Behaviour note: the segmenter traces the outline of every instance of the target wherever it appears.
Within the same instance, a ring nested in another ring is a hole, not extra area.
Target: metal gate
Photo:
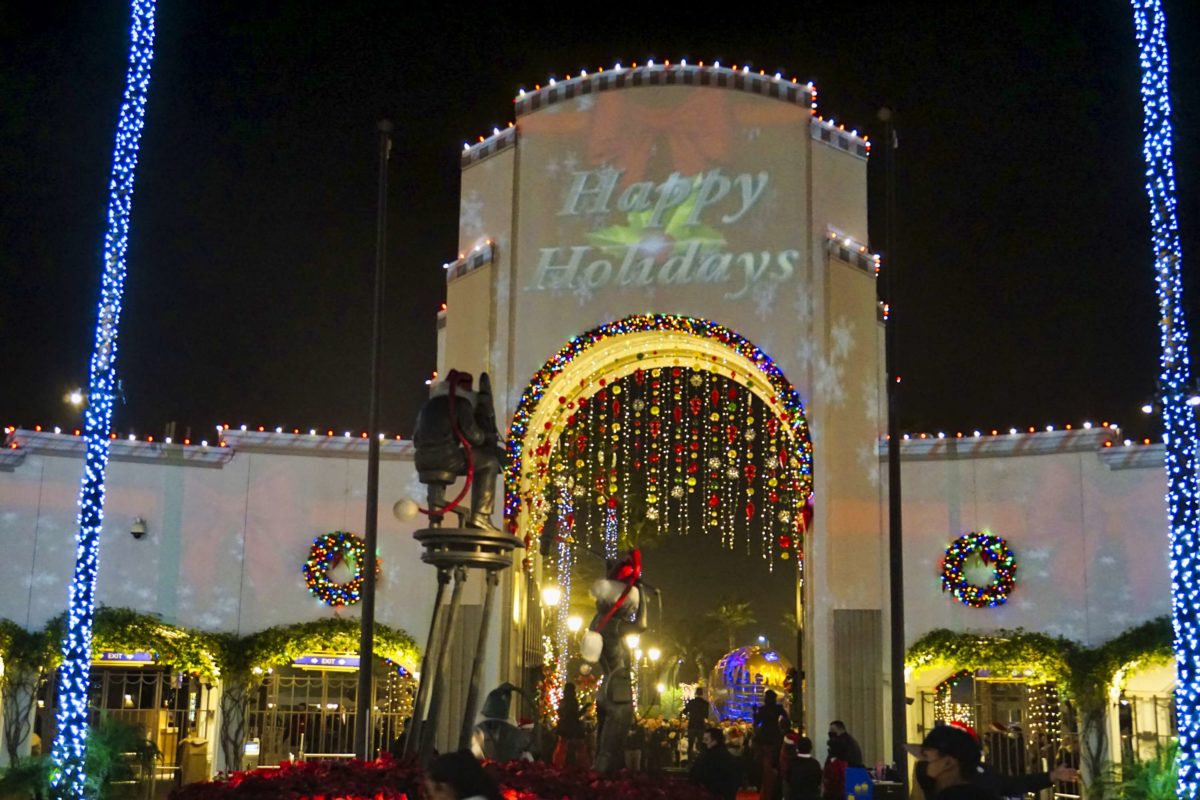
[[[1174,696],[1132,694],[1128,696],[1122,694],[1112,710],[1117,720],[1120,739],[1121,763],[1152,760],[1158,757],[1167,746],[1178,735],[1176,706]]]
[[[146,797],[157,796],[176,784],[180,768],[181,744],[186,738],[209,740],[214,724],[212,688],[192,676],[161,666],[133,667],[116,667],[93,665],[90,670],[88,701],[90,726],[96,726],[105,718],[125,723],[137,728],[158,751],[159,757],[151,764],[138,763],[132,754],[126,754],[130,761],[127,779],[118,780],[114,789],[125,796]],[[57,699],[57,676],[52,676],[39,686],[34,731],[40,739],[43,751],[47,751],[54,736]]]
[[[348,758],[354,756],[354,730],[357,705],[357,675],[356,671],[308,670],[287,667],[274,670],[267,675],[247,715],[247,742],[257,741],[259,750],[258,765],[277,765],[282,761],[321,758]],[[391,668],[386,670],[376,669],[372,682],[372,754],[394,749],[412,712],[416,681],[407,673]]]

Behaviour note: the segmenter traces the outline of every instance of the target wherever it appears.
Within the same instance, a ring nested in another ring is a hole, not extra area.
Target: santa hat
[[[627,616],[630,610],[636,608],[640,601],[639,589],[634,585],[640,580],[642,573],[640,550],[634,549],[619,559],[609,562],[606,577],[595,581],[591,588],[591,594],[601,605],[609,607],[607,611],[583,636],[580,643],[580,655],[586,662],[595,663],[600,657],[603,647],[601,632],[618,611]]]

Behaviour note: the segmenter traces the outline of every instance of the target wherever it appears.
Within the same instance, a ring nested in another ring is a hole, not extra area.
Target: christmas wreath
[[[309,590],[323,602],[336,608],[357,603],[360,599],[360,592],[364,579],[363,563],[366,557],[366,547],[362,539],[348,532],[338,531],[316,537],[302,571]],[[353,577],[347,583],[338,583],[330,579],[330,572],[344,561],[353,571]],[[376,559],[376,571],[378,574],[380,561]]]
[[[942,566],[942,591],[949,591],[963,604],[976,608],[992,607],[1004,604],[1015,585],[1016,560],[1005,539],[986,532],[972,532],[958,538],[946,548]],[[969,583],[963,570],[968,558],[975,554],[993,569],[993,576],[989,585],[982,587]]]

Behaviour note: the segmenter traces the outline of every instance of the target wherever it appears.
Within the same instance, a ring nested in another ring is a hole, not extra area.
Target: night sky
[[[896,108],[899,139],[895,262],[905,430],[947,431],[1116,419],[1140,435],[1146,424],[1137,408],[1154,392],[1158,345],[1141,151],[1141,113],[1131,11],[1121,2],[1012,4],[818,3],[772,8],[725,3],[720,14],[681,4],[561,4],[548,11],[518,5],[202,2],[160,0],[157,51],[138,179],[118,366],[126,400],[116,408],[116,430],[159,435],[170,420],[203,432],[219,422],[362,430],[366,426],[376,167],[375,121],[387,115],[397,122],[391,189],[384,430],[408,433],[434,363],[435,315],[445,291],[442,263],[456,256],[459,155],[462,143],[509,121],[517,88],[596,66],[656,59],[720,60],[816,81],[822,113],[872,134],[872,248],[883,249],[881,132],[874,113],[882,103]],[[98,288],[110,152],[126,63],[128,4],[108,1],[9,7],[0,28],[0,355],[0,423],[78,425],[61,396],[86,382]],[[1177,170],[1185,266],[1200,264],[1200,7],[1168,1]],[[1200,307],[1195,280],[1187,284],[1193,325]]]

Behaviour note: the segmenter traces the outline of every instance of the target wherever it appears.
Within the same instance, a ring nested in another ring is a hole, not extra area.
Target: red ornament
[[[709,496],[708,503],[711,508],[715,508],[719,506],[720,500],[718,496],[714,494]]]
[[[747,520],[753,519],[755,512],[755,503],[751,500],[747,501],[746,510],[746,516]]]

